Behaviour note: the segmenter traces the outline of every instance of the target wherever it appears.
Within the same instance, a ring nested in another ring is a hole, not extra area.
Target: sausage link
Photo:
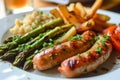
[[[52,68],[57,65],[59,64],[66,59],[75,55],[79,53],[77,52],[81,53],[87,50],[92,46],[91,43],[91,42],[95,42],[93,37],[97,35],[93,32],[91,31],[87,31],[85,32],[81,35],[82,37],[82,39],[80,40],[75,40],[66,42],[56,46],[52,48],[47,49],[36,55],[33,59],[34,68],[40,70],[44,70]]]
[[[100,65],[108,59],[112,50],[112,46],[108,39],[107,39],[101,35],[100,34],[99,39],[89,50],[85,52],[72,57],[67,59],[61,63],[61,67],[58,68],[58,71],[66,77],[77,77],[81,75],[79,74],[81,74],[93,71],[94,70]]]

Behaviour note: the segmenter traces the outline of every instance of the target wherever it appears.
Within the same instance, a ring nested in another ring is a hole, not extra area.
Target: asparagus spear
[[[7,51],[4,55],[0,56],[0,59],[7,60],[11,58],[13,58],[19,53],[23,51],[24,46],[25,46],[29,45],[33,43],[42,37],[45,33],[41,33],[41,34],[32,40],[28,42],[25,44],[23,44],[14,49]],[[21,48],[22,48],[22,49],[21,50]]]
[[[29,70],[33,68],[33,64],[32,60],[35,55],[41,51],[43,51],[41,50],[46,48],[47,47],[43,48],[39,51],[37,50],[38,51],[34,51],[36,52],[31,55],[32,56],[27,57],[23,67],[24,70]]]
[[[33,69],[33,62],[32,61],[34,56],[38,53],[50,47],[52,47],[50,46],[54,44],[53,40],[54,41],[53,39],[48,39],[50,40],[46,43],[45,41],[42,46],[43,46],[43,48],[39,50],[37,50],[31,55],[26,58],[23,68],[23,70],[29,70]],[[45,46],[44,44],[45,42]],[[51,43],[51,44],[50,45],[50,43]]]
[[[15,40],[18,38],[19,38],[21,37],[16,35],[11,37],[10,37],[3,41],[4,44],[6,44]]]
[[[0,59],[5,60],[7,60],[14,57],[15,56],[16,56],[19,51],[19,49],[17,48],[6,52],[4,55],[0,56]]]
[[[60,18],[56,18],[58,19],[54,19],[54,20],[47,23],[42,26],[39,27],[27,33],[23,36],[9,43],[4,45],[6,47],[4,48],[1,47],[0,50],[0,55],[4,54],[6,51],[12,49],[16,47],[20,44],[21,44],[27,41],[32,37],[35,37],[41,33],[48,29],[53,28],[56,26],[63,24],[63,20]]]
[[[5,44],[6,44],[13,41],[13,37],[10,37],[2,42]]]
[[[36,50],[33,54],[26,58],[26,60],[23,67],[23,70],[28,70],[33,68],[33,64],[32,60],[34,56],[38,53],[39,53],[39,50]]]
[[[50,31],[44,36],[40,39],[38,40],[30,46],[30,48],[18,54],[20,55],[17,55],[15,61],[13,63],[14,66],[18,66],[22,63],[23,59],[24,61],[25,59],[29,54],[31,52],[35,50],[35,49],[40,47],[43,43],[45,41],[56,36],[57,35],[62,33],[66,31],[72,27],[72,25],[70,24],[66,25],[65,25],[61,27],[57,27]]]

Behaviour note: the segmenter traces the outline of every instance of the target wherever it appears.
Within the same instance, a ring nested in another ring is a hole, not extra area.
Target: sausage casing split
[[[61,67],[58,68],[58,71],[66,77],[77,77],[81,75],[79,74],[81,74],[93,71],[94,70],[101,64],[106,61],[109,57],[112,50],[112,46],[111,43],[102,36],[98,36],[100,37],[98,41],[87,51],[83,53],[82,52],[79,56],[77,55],[67,59],[61,63]]]
[[[75,55],[78,54],[79,51],[81,53],[87,50],[92,46],[91,43],[91,42],[95,42],[94,40],[94,36],[96,36],[96,34],[92,31],[88,31],[84,32],[81,36],[82,36],[82,39],[80,40],[76,40],[70,41],[63,43],[60,44],[52,48],[49,48],[34,56],[33,60],[34,68],[40,70],[44,70],[52,68],[57,65],[59,64],[66,59]]]

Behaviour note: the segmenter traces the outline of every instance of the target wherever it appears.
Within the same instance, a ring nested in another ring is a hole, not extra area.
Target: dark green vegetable
[[[99,45],[95,51],[98,53],[99,53],[103,50],[102,49]]]
[[[81,56],[79,52],[77,55],[80,59]]]
[[[107,40],[111,37],[107,35],[103,35],[104,39],[100,41],[102,44],[102,45],[106,45]]]
[[[28,70],[33,69],[33,64],[32,59],[27,61],[26,61],[23,67],[23,70]]]
[[[48,46],[48,43],[46,42],[44,42],[43,45],[44,48]]]
[[[99,38],[99,36],[95,36],[94,39],[96,42]]]
[[[106,45],[106,41],[108,40],[104,39],[100,41],[102,44],[102,45]]]
[[[43,48],[49,47],[53,47],[54,46],[54,42],[53,39],[50,38],[48,42],[44,42],[43,44]]]
[[[5,60],[7,60],[15,56],[19,53],[19,49],[17,48],[6,52],[4,55],[0,56],[0,59]]]
[[[32,60],[34,56],[38,53],[39,53],[39,50],[36,50],[33,54],[26,58],[26,60],[23,67],[23,70],[26,70],[33,69],[33,64]]]
[[[70,38],[71,41],[76,40],[82,40],[82,36],[77,34],[78,35],[71,37],[73,38]]]
[[[61,27],[57,27],[52,30],[51,30],[47,33],[41,38],[31,45],[30,48],[18,54],[20,55],[17,55],[15,61],[13,63],[14,66],[18,66],[20,63],[21,65],[21,63],[29,54],[31,52],[40,47],[43,43],[45,41],[56,36],[57,35],[58,35],[70,29],[72,26],[71,24],[67,24],[69,25],[65,25]]]
[[[5,44],[6,44],[13,41],[13,37],[10,37],[2,42]]]
[[[20,44],[27,42],[31,37],[35,37],[39,35],[41,33],[47,30],[48,29],[53,28],[59,25],[62,25],[63,24],[63,20],[59,18],[55,19],[54,20],[47,23],[42,26],[39,27],[27,33],[21,37],[16,39],[13,41],[7,44],[3,45],[4,46],[6,47],[4,48],[0,47],[0,55],[2,55],[7,51],[16,47]]]
[[[90,53],[90,51],[87,51],[88,56]]]
[[[56,40],[56,43],[54,44],[61,44],[61,41],[60,40]]]
[[[111,37],[105,34],[102,36],[107,40]]]
[[[39,39],[43,37],[41,36],[40,35],[44,35],[46,33],[41,33],[41,34],[35,38],[33,40],[31,37],[30,41],[24,44],[19,45],[17,48],[7,51],[4,55],[0,56],[0,59],[6,60],[7,58],[7,60],[11,58],[13,58],[19,53],[27,49],[29,49],[31,44],[32,44]]]

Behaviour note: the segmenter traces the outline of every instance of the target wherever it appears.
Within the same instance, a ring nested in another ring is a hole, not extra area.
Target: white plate
[[[10,63],[6,62],[0,61],[0,80],[57,80],[55,79],[60,80],[69,80],[69,78],[66,78],[58,73],[56,68],[50,70],[44,71],[41,72],[36,70],[31,72],[27,72],[20,69],[12,66]],[[110,59],[109,57],[109,60],[108,60],[102,65],[97,69],[98,73],[93,72],[83,75],[82,75],[78,78],[72,78],[72,80],[80,80],[78,79],[85,80],[96,80],[94,79],[99,80],[118,80],[120,78],[119,74],[120,76],[120,65],[119,63],[120,61],[116,61],[115,57],[114,57],[116,52],[114,51],[113,50],[114,55],[113,53]],[[7,17],[0,20],[0,41],[1,43],[3,39],[7,37],[9,32],[8,33],[8,29],[14,25],[14,22],[16,18],[23,19],[23,17],[25,13],[20,13],[22,14],[18,14],[7,16]],[[101,10],[99,10],[98,13],[100,13],[105,14],[110,16],[111,18],[110,22],[118,24],[119,22],[120,24],[120,15],[117,13]],[[45,11],[49,12],[48,11],[53,8],[42,8],[41,10]],[[104,71],[100,69],[104,67],[106,67],[110,69],[109,71]],[[115,62],[117,62],[116,64],[112,64]]]

